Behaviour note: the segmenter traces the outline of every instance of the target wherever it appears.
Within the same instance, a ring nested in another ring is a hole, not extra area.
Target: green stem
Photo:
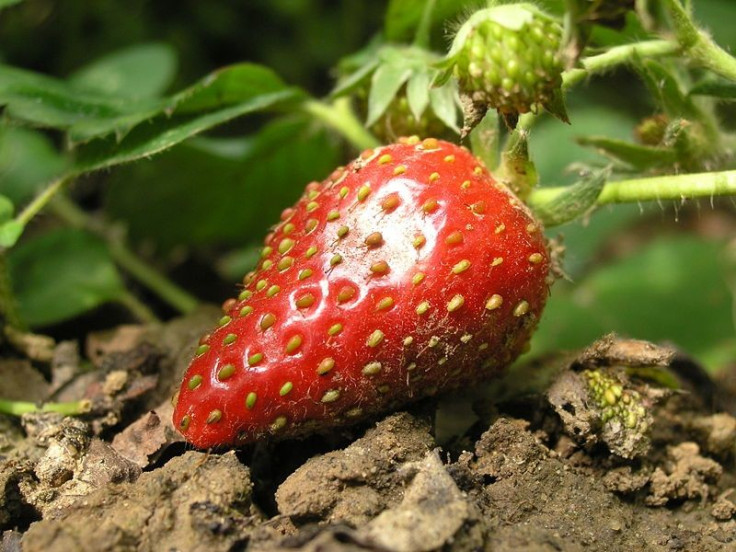
[[[636,57],[643,58],[653,58],[677,54],[681,49],[678,43],[666,40],[652,40],[613,47],[601,54],[584,58],[580,61],[582,68],[576,68],[565,71],[562,75],[563,82],[562,86],[565,91],[590,76],[607,71],[629,62]]]
[[[663,0],[663,5],[670,15],[677,40],[684,51],[691,60],[702,66],[707,68],[720,75],[736,82],[736,59],[730,55],[716,44],[708,35],[697,28],[687,10],[682,6],[678,0]]]
[[[129,291],[125,290],[121,295],[117,297],[118,302],[124,306],[140,321],[144,323],[153,324],[161,323],[160,321],[153,311]]]
[[[736,195],[736,171],[721,171],[723,172],[700,173],[663,176],[607,182],[596,202],[597,206],[614,203],[632,203],[648,201],[671,200],[679,200],[730,195]],[[529,197],[531,206],[548,203],[564,192],[567,187],[536,188]]]
[[[348,97],[343,97],[335,100],[331,104],[316,100],[306,100],[302,106],[305,111],[331,128],[337,131],[355,147],[360,150],[378,147],[380,143],[361,123],[354,114]]]
[[[43,209],[46,205],[73,177],[67,174],[53,181],[39,194],[16,216],[15,221],[19,223],[25,227],[35,215]]]
[[[430,33],[432,21],[432,16],[435,6],[436,0],[426,0],[420,21],[416,31],[413,43],[414,46],[422,48],[428,48],[430,44]]]
[[[27,413],[44,412],[56,412],[67,416],[84,414],[91,410],[91,402],[88,400],[82,400],[73,402],[57,403],[46,403],[39,407],[36,403],[23,401],[16,401],[0,399],[0,413],[9,415],[20,416]]]
[[[83,211],[63,195],[59,195],[52,204],[55,213],[70,225],[79,228],[83,228],[96,234],[106,241],[111,255],[115,262],[135,279],[152,291],[171,306],[182,313],[192,312],[198,305],[197,299],[135,255],[119,237],[111,236],[109,231],[97,224]],[[145,320],[149,318],[139,306],[133,306],[133,302],[126,299],[122,301]]]

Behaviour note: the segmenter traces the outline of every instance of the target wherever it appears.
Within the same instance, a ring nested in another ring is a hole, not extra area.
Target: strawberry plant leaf
[[[282,92],[288,88],[271,69],[248,63],[243,63],[224,68],[209,75],[188,88],[165,100],[150,98],[131,98],[107,94],[71,83],[0,64],[0,105],[5,105],[7,114],[24,122],[67,131],[70,141],[74,144],[82,143],[114,133],[117,140],[121,140],[133,129],[143,121],[159,117],[217,109],[258,100],[262,96]],[[295,89],[291,89],[291,94],[296,94]]]
[[[368,112],[366,122],[366,126],[373,125],[385,111],[401,87],[412,74],[412,69],[403,64],[382,63],[373,74],[370,93],[368,101]]]
[[[74,141],[103,132],[110,132],[117,129],[125,130],[156,113],[162,106],[158,101],[143,99],[134,100],[106,95],[71,85],[66,82],[42,75],[0,64],[0,105],[5,105],[5,113],[13,118],[35,125],[69,131]]]
[[[377,68],[380,62],[377,58],[371,57],[367,62],[362,65],[345,78],[339,81],[337,85],[331,93],[331,97],[336,98],[351,93],[363,84]]]
[[[71,85],[105,94],[130,98],[154,98],[160,96],[172,83],[177,67],[176,52],[169,45],[161,43],[140,44],[106,55],[74,73],[68,80]]]
[[[546,226],[555,226],[579,218],[591,210],[610,175],[611,169],[608,167],[604,169],[592,172],[573,185],[567,187],[563,193],[546,203],[533,203],[532,207],[535,213]]]
[[[407,87],[407,98],[410,110],[416,119],[420,119],[426,108],[429,103],[429,92],[432,78],[429,72],[425,71],[418,71],[408,80]]]
[[[689,92],[689,96],[700,95],[715,97],[725,99],[736,99],[736,83],[727,80],[719,77],[709,76],[695,83]]]
[[[113,217],[126,220],[131,238],[152,241],[165,250],[179,244],[203,247],[215,243],[229,243],[240,246],[251,241],[258,241],[267,232],[266,225],[279,217],[282,206],[291,203],[302,191],[305,182],[325,177],[339,161],[338,146],[324,130],[317,130],[305,119],[284,118],[270,123],[255,135],[243,138],[199,138],[172,149],[159,157],[155,163],[138,163],[119,169],[112,174],[106,198],[106,207]],[[207,182],[206,190],[201,186],[204,178]]]
[[[15,245],[24,230],[24,225],[18,221],[12,220],[7,221],[7,222],[0,224],[0,247],[9,248]]]
[[[458,104],[456,87],[454,81],[450,81],[439,87],[430,89],[429,96],[432,109],[439,119],[448,127],[457,133],[461,132],[458,125]]]
[[[287,86],[281,78],[269,68],[251,63],[240,63],[215,71],[191,86],[171,97],[167,102],[165,110],[167,114],[178,113],[178,114],[202,111],[253,101],[262,96],[278,93],[287,90]],[[297,88],[289,88],[290,92],[296,96]]]
[[[106,168],[157,154],[193,136],[220,124],[241,116],[291,101],[302,96],[296,89],[288,88],[280,91],[253,96],[247,101],[198,115],[165,117],[161,115],[147,125],[134,128],[120,143],[110,138],[96,140],[78,148],[74,168],[76,172],[81,173]]]
[[[30,199],[40,188],[45,183],[62,174],[69,164],[68,160],[62,156],[56,151],[48,138],[36,131],[20,127],[0,127],[0,179],[2,183],[2,192],[18,205]]]
[[[104,303],[119,299],[125,291],[123,283],[109,255],[108,249],[102,241],[86,232],[74,229],[61,229],[21,243],[7,253],[8,263],[21,317],[26,324],[36,327],[63,321],[88,311]]]
[[[592,147],[613,159],[625,163],[638,170],[646,170],[654,167],[670,165],[677,161],[676,151],[666,148],[646,146],[604,136],[585,136],[576,138],[579,145]]]

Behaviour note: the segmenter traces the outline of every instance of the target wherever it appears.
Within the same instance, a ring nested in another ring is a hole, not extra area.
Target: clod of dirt
[[[160,456],[167,446],[175,442],[182,442],[183,438],[174,428],[171,422],[173,409],[171,402],[167,400],[157,408],[146,413],[115,436],[112,443],[113,448],[126,458],[133,462],[141,468],[146,468]]]
[[[736,418],[730,414],[724,413],[719,413],[708,416],[701,416],[690,419],[687,428],[695,434],[698,442],[706,452],[720,458],[728,459],[736,457]]]
[[[404,492],[403,501],[397,506],[386,510],[366,525],[359,533],[381,547],[398,552],[426,552],[440,549],[449,545],[451,549],[462,550],[482,548],[483,540],[480,529],[476,524],[477,514],[458,488],[439,458],[437,451],[427,453],[423,461],[403,465],[401,471],[415,473]]]
[[[592,344],[581,352],[577,359],[578,364],[585,366],[606,366],[619,365],[636,367],[658,366],[663,367],[671,365],[678,353],[675,348],[656,345],[646,341],[620,338],[613,334],[608,334]]]
[[[696,443],[686,442],[667,449],[668,460],[663,467],[656,468],[650,479],[650,495],[645,498],[646,504],[653,506],[661,506],[673,501],[698,498],[707,499],[711,493],[709,483],[715,483],[721,475],[722,471],[721,465],[711,459],[701,456],[699,447]]]
[[[359,532],[346,524],[336,524],[323,527],[312,525],[293,536],[283,539],[279,545],[270,544],[265,548],[259,548],[258,542],[253,546],[254,550],[273,552],[292,552],[296,551],[303,552],[387,552],[385,548],[373,543],[358,533]]]
[[[24,552],[56,550],[73,550],[82,552],[137,551],[179,550],[216,552],[244,548],[254,524],[260,520],[260,515],[251,503],[251,483],[248,469],[240,463],[234,453],[214,456],[196,452],[189,452],[172,460],[162,468],[142,475],[136,482],[107,486],[69,505],[52,518],[34,523],[24,535],[22,542]]]
[[[29,483],[33,480],[33,468],[31,462],[25,461],[8,460],[0,463],[0,530],[8,529],[23,524],[27,524],[27,520],[37,518],[37,513],[24,498],[20,490],[21,485]],[[4,552],[5,548],[0,547]]]
[[[429,425],[404,412],[386,418],[347,448],[310,459],[281,484],[276,493],[276,500],[280,512],[296,521],[342,521],[358,526],[373,518],[387,507],[398,505],[402,498],[403,480],[398,470],[404,463],[421,460],[434,445]]]
[[[34,471],[41,484],[50,487],[59,487],[72,478],[80,460],[86,452],[90,442],[89,427],[83,422],[77,419],[69,417],[64,418],[57,414],[27,414],[23,416],[23,423],[26,430],[39,446],[46,447],[46,451],[36,464]]]
[[[135,480],[140,474],[139,468],[121,456],[108,444],[96,438],[91,438],[89,426],[80,420],[51,413],[24,414],[23,421],[31,439],[35,442],[40,455],[33,466],[34,479],[25,479],[19,486],[25,501],[48,517],[96,490],[109,484]],[[29,463],[39,453],[27,455]]]
[[[711,509],[711,515],[716,519],[720,521],[726,521],[736,517],[736,502],[733,501],[732,497],[735,498],[734,493],[735,489],[730,489],[720,495],[714,503]]]
[[[529,423],[524,420],[500,418],[484,433],[476,444],[475,453],[476,458],[473,464],[473,468],[476,473],[482,476],[484,480],[493,482],[515,476],[521,471],[534,471],[538,463],[548,456],[549,450],[536,439],[532,433],[528,431]]]

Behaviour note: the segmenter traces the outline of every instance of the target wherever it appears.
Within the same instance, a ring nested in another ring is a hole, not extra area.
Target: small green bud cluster
[[[633,429],[640,425],[639,430],[646,430],[639,424],[645,424],[646,410],[642,403],[641,394],[635,390],[627,389],[614,377],[599,370],[586,370],[582,373],[586,379],[591,397],[601,411],[601,420],[606,423],[614,419],[619,420],[627,429]]]
[[[450,54],[455,57],[453,73],[458,81],[460,92],[471,100],[474,105],[497,109],[502,115],[514,117],[543,106],[565,121],[564,109],[559,107],[564,64],[560,47],[562,32],[559,24],[530,4],[515,4],[498,6],[477,12],[463,26],[457,35]]]

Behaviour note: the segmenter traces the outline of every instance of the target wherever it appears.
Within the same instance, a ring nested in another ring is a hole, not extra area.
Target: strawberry
[[[284,211],[279,224],[268,234],[258,268],[245,276],[241,293],[223,304],[224,314],[216,328],[202,338],[175,399],[174,424],[189,442],[200,448],[249,443],[268,436],[293,437],[331,426],[344,425],[443,390],[471,385],[496,373],[520,355],[536,325],[548,294],[550,259],[541,229],[528,209],[465,149],[443,141],[413,137],[392,145],[364,152],[346,168],[338,169],[322,183],[312,182],[295,206]]]

